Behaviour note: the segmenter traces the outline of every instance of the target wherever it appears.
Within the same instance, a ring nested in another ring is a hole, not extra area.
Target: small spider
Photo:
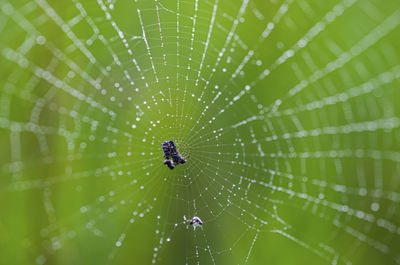
[[[202,221],[199,217],[195,216],[191,219],[190,220],[186,219],[186,216],[182,217],[184,218],[184,222],[188,223],[193,226],[194,230],[197,228],[195,227],[202,226],[203,222]]]
[[[183,158],[182,158],[179,152],[176,147],[175,143],[172,141],[164,141],[162,144],[162,151],[163,149],[165,159],[164,164],[168,166],[171,170],[175,168],[176,165],[181,164],[183,164],[187,161]]]

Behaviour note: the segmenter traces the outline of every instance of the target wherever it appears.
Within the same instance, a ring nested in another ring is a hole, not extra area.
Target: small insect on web
[[[164,141],[162,144],[162,151],[163,149],[165,159],[164,164],[168,166],[171,170],[175,168],[178,164],[184,164],[186,161],[186,159],[182,158],[182,157],[176,147],[175,143],[172,141]]]
[[[191,219],[190,220],[186,219],[186,216],[183,217],[185,222],[188,223],[193,226],[194,230],[197,228],[195,227],[202,226],[203,222],[202,221],[199,217],[195,216]]]

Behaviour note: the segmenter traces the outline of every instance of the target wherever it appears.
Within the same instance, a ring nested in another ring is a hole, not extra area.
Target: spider
[[[199,217],[195,216],[191,219],[190,220],[186,219],[186,216],[182,217],[184,218],[184,222],[188,223],[193,226],[194,230],[197,228],[195,227],[202,226],[203,222],[202,221]]]
[[[187,161],[183,158],[182,158],[179,152],[176,147],[175,143],[172,141],[164,141],[162,144],[162,151],[163,149],[165,159],[164,164],[168,166],[171,170],[175,168],[178,164],[183,164]]]

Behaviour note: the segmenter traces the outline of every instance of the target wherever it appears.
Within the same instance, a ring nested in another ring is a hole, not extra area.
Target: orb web
[[[2,252],[9,253],[22,248],[25,254],[19,256],[2,255],[5,263],[38,264],[125,264],[129,259],[148,264],[258,264],[267,262],[279,264],[307,263],[316,264],[399,264],[399,177],[400,171],[398,85],[400,74],[398,40],[400,17],[400,7],[396,1],[348,0],[323,2],[308,0],[263,1],[243,0],[185,1],[153,0],[118,1],[114,0],[49,2],[45,0],[23,1],[5,1],[1,3],[2,54],[0,132],[2,144],[0,203],[10,212],[0,218]],[[164,165],[161,143],[168,140],[174,141],[187,162],[171,170]],[[200,217],[204,224],[194,230],[183,218]]]

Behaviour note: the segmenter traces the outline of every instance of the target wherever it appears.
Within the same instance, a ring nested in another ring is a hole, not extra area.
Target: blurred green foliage
[[[101,0],[96,1],[0,0],[1,63],[0,68],[0,210],[0,264],[239,264],[400,264],[400,222],[400,106],[399,102],[400,52],[399,43],[400,5],[398,0],[344,0],[340,1],[300,0],[239,1]],[[189,161],[171,171],[163,164],[161,142],[173,139]],[[197,215],[204,221],[203,227],[195,230],[184,223],[183,216],[190,218]]]

